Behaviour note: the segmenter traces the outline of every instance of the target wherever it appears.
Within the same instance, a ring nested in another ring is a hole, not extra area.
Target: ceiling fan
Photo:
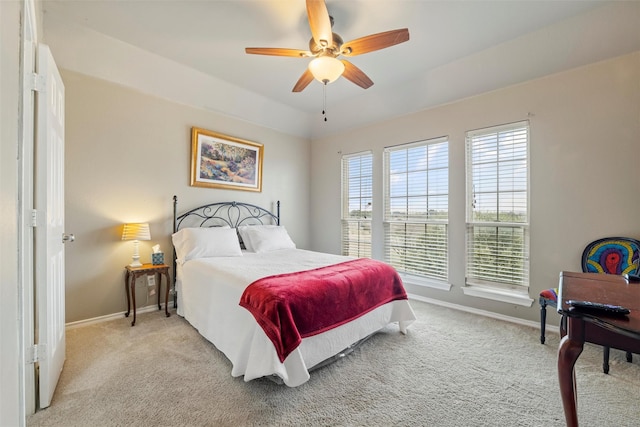
[[[309,43],[309,50],[304,50],[280,48],[262,48],[250,47],[245,49],[247,54],[252,54],[294,57],[314,57],[305,71],[294,86],[292,92],[300,92],[305,89],[314,78],[326,85],[342,76],[357,85],[365,89],[373,85],[373,81],[361,70],[346,59],[336,59],[340,56],[350,57],[386,48],[409,40],[409,32],[407,28],[394,30],[373,34],[344,43],[342,38],[337,34],[332,32],[333,18],[329,14],[324,0],[306,0],[306,8],[312,37]]]

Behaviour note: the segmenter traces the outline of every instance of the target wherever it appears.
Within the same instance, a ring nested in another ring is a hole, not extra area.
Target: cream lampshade
[[[132,257],[133,261],[130,265],[132,267],[139,267],[143,265],[139,260],[140,259],[139,252],[139,240],[151,240],[149,225],[148,223],[125,223],[123,229],[122,240],[134,240],[134,252]]]
[[[314,59],[309,63],[308,68],[314,77],[316,79],[325,84],[331,83],[341,76],[345,68],[344,64],[339,60],[333,57],[327,56],[321,56]]]

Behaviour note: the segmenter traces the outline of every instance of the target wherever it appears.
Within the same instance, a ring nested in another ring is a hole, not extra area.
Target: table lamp
[[[134,240],[134,252],[132,257],[133,261],[129,266],[134,267],[139,267],[143,265],[139,260],[140,259],[139,252],[139,240],[149,240],[151,239],[149,227],[149,223],[125,223],[123,229],[122,240]]]

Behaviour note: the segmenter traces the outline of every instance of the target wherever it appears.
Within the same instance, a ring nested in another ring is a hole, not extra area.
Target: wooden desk
[[[578,427],[576,392],[574,369],[575,363],[582,351],[585,342],[606,346],[640,354],[640,283],[629,283],[621,276],[591,273],[561,272],[559,281],[558,310],[567,320],[567,330],[560,343],[558,357],[558,372],[560,389],[567,427]],[[632,310],[628,316],[617,317],[589,314],[573,310],[565,303],[569,300],[582,300],[623,306]]]
[[[131,311],[130,296],[133,301],[133,318],[131,326],[134,326],[136,321],[136,311],[135,288],[136,279],[141,276],[145,276],[149,274],[155,274],[158,298],[158,309],[161,310],[161,300],[160,296],[161,292],[162,276],[163,274],[166,278],[165,307],[166,318],[170,316],[168,309],[168,303],[170,283],[169,274],[169,266],[165,264],[160,264],[156,265],[152,264],[144,264],[139,267],[132,267],[128,265],[125,268],[125,288],[127,295],[127,311],[124,316],[128,317]]]

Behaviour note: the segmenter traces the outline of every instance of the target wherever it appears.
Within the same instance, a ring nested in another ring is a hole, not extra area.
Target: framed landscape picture
[[[262,175],[263,145],[258,143],[229,136],[199,128],[192,127],[191,179],[192,186],[253,191],[261,192],[262,187]]]

